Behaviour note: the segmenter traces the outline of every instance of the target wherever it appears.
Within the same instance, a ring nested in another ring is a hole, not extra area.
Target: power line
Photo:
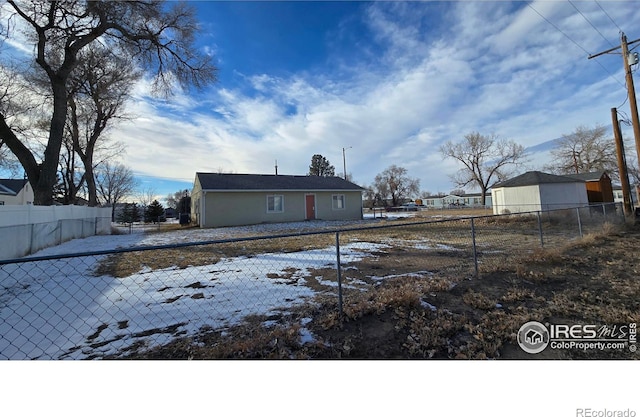
[[[624,32],[623,31],[612,18],[604,9],[597,0],[594,0],[595,2],[609,19],[618,29],[620,32]]]
[[[583,47],[575,41],[557,26],[549,20],[532,6],[531,3],[527,3],[528,7],[529,7],[559,32],[562,34],[575,45],[582,50],[588,55],[590,55],[590,53]]]
[[[594,30],[607,42],[612,46],[615,46],[609,39],[605,37],[595,25],[580,11],[571,0],[568,0],[569,4],[571,4],[573,7]]]
[[[589,56],[591,55],[587,50],[575,41],[557,26],[549,20],[532,6],[531,3],[527,3],[527,6],[531,9],[559,32],[562,34],[575,45],[583,51]],[[601,67],[604,71],[608,73],[610,77],[626,90],[626,86],[623,83],[616,79],[613,75],[603,64],[598,61],[596,61]]]

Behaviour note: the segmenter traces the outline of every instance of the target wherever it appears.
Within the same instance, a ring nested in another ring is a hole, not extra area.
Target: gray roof
[[[587,181],[599,181],[602,177],[602,176],[606,174],[606,171],[603,170],[599,171],[586,173],[565,175],[568,176],[566,177]]]
[[[577,182],[582,183],[585,181],[580,179],[570,178],[567,176],[562,176],[545,173],[538,171],[530,171],[523,174],[496,184],[492,186],[493,189],[500,188],[525,186],[555,183],[575,183]]]
[[[303,176],[283,175],[234,174],[201,173],[195,173],[203,190],[238,191],[325,191],[363,191],[364,189],[357,185],[338,177]]]
[[[14,196],[18,194],[24,187],[27,184],[28,180],[24,179],[0,179],[0,194],[8,195],[12,195]]]

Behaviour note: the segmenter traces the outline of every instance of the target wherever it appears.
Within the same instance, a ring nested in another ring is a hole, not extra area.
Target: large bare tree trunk
[[[168,7],[164,1],[129,1],[125,2],[91,1],[66,1],[32,0],[26,1],[6,0],[8,20],[21,19],[25,25],[8,25],[11,29],[5,33],[0,41],[10,38],[15,26],[28,32],[24,39],[33,40],[33,55],[15,60],[22,62],[21,69],[27,72],[35,68],[46,81],[46,90],[52,94],[53,103],[46,147],[43,154],[34,154],[29,145],[29,137],[22,132],[35,126],[20,126],[17,130],[6,121],[13,116],[4,108],[0,114],[0,138],[12,152],[23,166],[34,192],[34,205],[53,205],[61,149],[64,138],[68,100],[67,84],[73,71],[77,66],[80,51],[100,38],[113,54],[133,59],[144,68],[153,70],[155,74],[153,85],[157,93],[169,94],[175,82],[183,86],[203,87],[216,80],[216,69],[210,56],[196,52],[194,35],[200,30],[197,23],[195,10],[183,2],[177,2]],[[43,87],[36,82],[28,81],[36,94],[41,93]],[[93,166],[87,166],[90,172]]]

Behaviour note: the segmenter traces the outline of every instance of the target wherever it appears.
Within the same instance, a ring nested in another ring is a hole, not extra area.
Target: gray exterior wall
[[[588,200],[586,190],[583,183],[575,182],[577,183],[552,183],[515,187],[501,187],[492,189],[493,214],[502,214],[508,212],[513,213],[551,210],[575,207],[584,205],[588,205]]]
[[[316,207],[315,218],[321,220],[355,220],[362,219],[362,199],[360,191],[293,191],[203,191],[196,181],[192,194],[192,220],[197,223],[201,228],[210,227],[234,226],[267,223],[302,221],[306,220],[306,195],[314,195]],[[267,197],[271,195],[280,195],[284,197],[283,211],[278,213],[267,212]],[[333,195],[345,195],[345,208],[337,210],[333,208]]]
[[[588,195],[584,183],[569,183],[565,184],[541,184],[540,189],[540,195],[542,210],[550,210],[577,207],[589,205]]]

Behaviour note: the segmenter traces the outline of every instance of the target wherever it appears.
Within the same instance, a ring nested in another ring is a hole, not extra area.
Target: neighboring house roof
[[[567,177],[580,180],[587,181],[587,182],[592,181],[599,181],[602,177],[606,175],[606,171],[602,170],[602,171],[591,172],[587,173],[576,174],[564,175]]]
[[[24,179],[0,179],[0,194],[16,196],[24,187],[27,184],[28,180]]]
[[[530,171],[518,176],[494,185],[491,187],[494,189],[498,188],[515,187],[544,184],[557,183],[569,183],[584,182],[584,180],[572,178],[566,176],[562,176],[544,173],[539,171]]]
[[[339,177],[278,175],[238,174],[195,173],[203,190],[208,191],[271,191],[275,190],[282,191],[309,191],[313,190],[336,191],[361,191],[365,189]]]

